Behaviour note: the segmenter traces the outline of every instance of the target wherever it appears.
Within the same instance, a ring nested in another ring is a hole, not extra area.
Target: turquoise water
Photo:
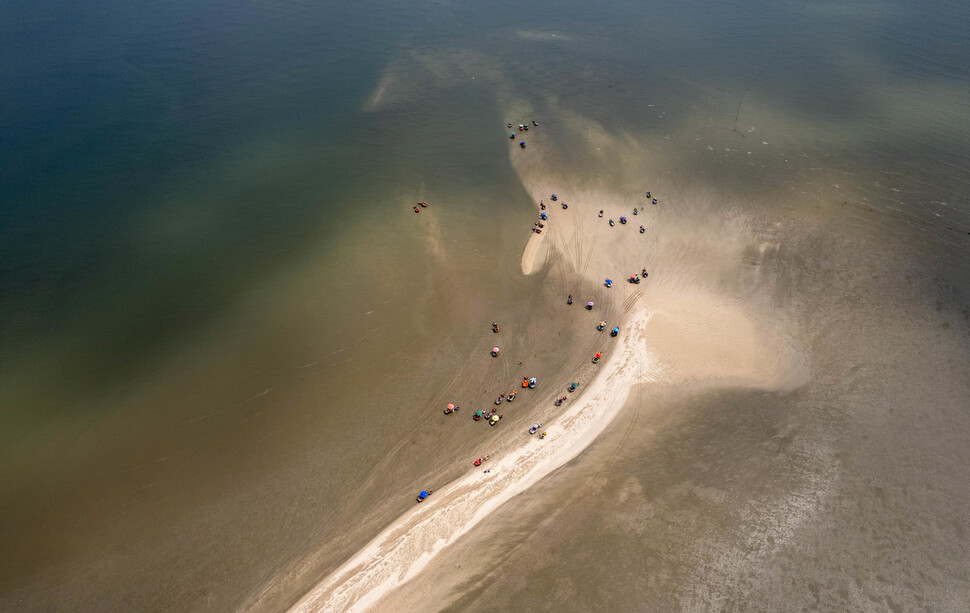
[[[403,508],[381,500],[408,491],[473,442],[427,431],[407,406],[431,406],[446,389],[471,393],[472,384],[454,375],[481,366],[462,362],[478,342],[475,325],[498,318],[537,323],[534,304],[552,291],[544,278],[522,279],[516,271],[533,207],[510,166],[503,132],[507,105],[526,100],[541,119],[562,111],[595,119],[612,138],[629,138],[642,146],[642,174],[732,194],[750,213],[770,220],[792,211],[838,222],[845,244],[855,231],[898,249],[881,274],[898,265],[927,283],[928,305],[956,316],[947,337],[966,333],[968,203],[970,19],[961,3],[698,3],[557,3],[479,5],[366,3],[324,7],[313,3],[7,4],[0,13],[0,272],[0,535],[8,554],[0,567],[1,600],[34,609],[176,608],[221,609],[253,603],[279,609]],[[561,137],[563,167],[579,173],[593,169],[580,137]],[[253,595],[275,580],[282,586],[263,601]],[[417,199],[433,203],[418,216],[409,209]],[[800,267],[819,261],[799,251]],[[297,579],[275,578],[282,568]]]

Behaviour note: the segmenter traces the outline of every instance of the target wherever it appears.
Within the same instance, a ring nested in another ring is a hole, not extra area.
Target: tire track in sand
[[[624,314],[627,314],[635,305],[642,296],[642,289],[637,289],[629,296],[624,300],[622,307]]]
[[[566,265],[565,260],[568,255],[568,245],[565,237],[558,223],[552,226],[555,228],[557,236],[559,240],[561,256],[557,260],[559,264],[564,285],[563,289],[565,293],[570,294],[569,287],[574,281],[570,270]]]
[[[582,274],[586,275],[593,254],[599,233],[597,228],[594,232],[582,269]]]

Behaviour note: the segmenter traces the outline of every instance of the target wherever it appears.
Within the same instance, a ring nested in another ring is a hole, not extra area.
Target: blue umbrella
[[[421,498],[425,498],[429,495],[427,491],[422,491],[419,493],[419,497]]]

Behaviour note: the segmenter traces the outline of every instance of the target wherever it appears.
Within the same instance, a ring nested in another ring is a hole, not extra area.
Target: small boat
[[[614,220],[612,219],[609,220],[609,224],[611,227],[615,226]]]
[[[535,423],[534,423],[530,429],[529,431],[530,435],[534,435],[538,430],[541,426],[541,424]]]
[[[658,200],[657,198],[653,198],[651,203],[655,205],[658,204]]]
[[[645,229],[644,226],[641,225],[639,229],[640,234],[645,233]]]
[[[553,201],[557,201],[558,200],[558,196],[556,194],[552,194],[551,196],[551,200]]]

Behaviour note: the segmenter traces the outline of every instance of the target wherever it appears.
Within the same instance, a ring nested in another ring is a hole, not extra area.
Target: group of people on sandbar
[[[474,421],[485,419],[492,427],[505,416],[496,410],[476,410],[473,416]],[[545,202],[540,200],[540,209],[539,220],[534,223],[532,231],[540,234],[549,218]],[[496,408],[504,402],[511,402],[515,400],[518,390],[513,390],[506,395],[497,396],[494,403]],[[535,389],[537,385],[537,378],[524,376],[521,383],[522,388]],[[649,275],[644,266],[640,275],[634,274],[629,277],[629,282],[638,284]],[[446,415],[457,411],[461,408],[456,404],[448,404],[444,411]],[[422,491],[418,494],[417,502],[423,502],[434,490]],[[534,423],[529,430],[529,435],[535,435],[542,427],[542,423]],[[487,454],[472,462],[477,468],[491,457]],[[554,401],[555,406],[560,407],[567,399],[569,395],[563,395]],[[493,321],[491,325],[492,333],[500,333],[499,322]],[[566,390],[571,393],[579,387],[579,382],[572,382]],[[496,346],[491,349],[491,356],[498,358],[500,349]],[[643,207],[634,207],[632,215],[638,215],[644,211]],[[645,196],[655,204],[659,201],[648,191]],[[604,355],[598,351],[592,360],[596,364]],[[518,124],[519,131],[528,131],[528,124]],[[596,327],[601,331],[606,327],[606,321],[601,321]],[[620,328],[615,326],[611,331],[611,336],[617,336]],[[592,310],[595,304],[590,300],[586,305],[586,310]],[[573,295],[569,294],[567,298],[567,305],[573,304]],[[614,283],[607,277],[605,284],[610,289]],[[552,194],[550,199],[554,202],[559,201],[558,194]],[[620,224],[626,224],[628,219],[624,216],[620,216]],[[568,210],[568,204],[564,201],[560,203],[563,210]],[[544,439],[547,432],[542,431],[537,438]],[[640,224],[639,231],[642,235],[645,231],[644,226]],[[615,226],[614,220],[609,217],[609,226]],[[598,217],[604,217],[604,210],[599,210]],[[538,121],[532,121],[533,126],[538,126]],[[512,128],[512,124],[508,122],[507,127]],[[509,137],[515,138],[514,131]],[[419,203],[423,208],[427,203]],[[491,473],[489,469],[484,473]],[[420,210],[415,207],[416,212]],[[520,145],[525,146],[524,142]]]

